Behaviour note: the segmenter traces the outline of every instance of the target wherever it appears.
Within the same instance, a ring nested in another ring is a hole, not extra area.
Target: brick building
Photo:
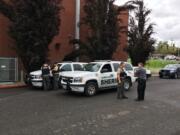
[[[61,24],[61,26],[59,34],[55,37],[50,45],[49,50],[50,48],[49,57],[50,61],[53,62],[58,61],[62,61],[65,56],[71,52],[74,48],[73,46],[69,44],[69,40],[73,38],[81,38],[79,39],[85,38],[86,29],[82,27],[83,28],[78,28],[79,21],[82,17],[84,15],[83,10],[83,8],[84,0],[63,0],[62,5],[63,3],[64,10],[62,11],[61,18],[63,18]],[[5,81],[16,81],[19,79],[20,71],[22,71],[19,60],[17,57],[16,53],[13,49],[13,44],[12,40],[8,35],[8,29],[11,22],[4,16],[0,13],[0,82]],[[123,50],[124,48],[127,44],[127,35],[122,33],[121,32],[120,40],[120,44],[121,44],[114,53],[113,59],[116,60],[127,60],[127,55]],[[128,28],[128,11],[126,11],[120,15],[121,21],[122,19],[122,24]],[[59,45],[58,50],[56,47],[57,43]]]

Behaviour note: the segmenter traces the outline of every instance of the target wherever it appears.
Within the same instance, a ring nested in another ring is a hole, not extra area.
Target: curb
[[[158,77],[160,75],[158,74],[152,74],[152,77]]]
[[[5,89],[16,88],[20,88],[28,86],[27,85],[23,83],[17,83],[19,84],[16,83],[14,84],[0,84],[0,89]]]
[[[18,88],[27,87],[27,85],[23,83],[16,83],[12,84],[0,84],[0,89],[5,89]],[[160,75],[156,74],[152,74],[152,77],[157,77]]]

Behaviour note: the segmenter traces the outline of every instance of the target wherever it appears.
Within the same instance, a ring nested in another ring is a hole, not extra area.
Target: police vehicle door
[[[100,80],[99,78],[100,83],[100,87],[104,88],[109,87],[110,87],[114,86],[115,82],[115,80],[114,73],[113,73],[111,64],[105,64],[100,71]]]

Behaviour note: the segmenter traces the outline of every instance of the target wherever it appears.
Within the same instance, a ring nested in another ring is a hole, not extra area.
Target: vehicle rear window
[[[73,65],[74,71],[83,71],[84,70],[82,66],[79,64],[75,64]]]
[[[165,68],[177,68],[177,65],[176,65],[168,64],[170,65],[166,65]]]
[[[130,71],[133,70],[133,66],[132,68],[131,64],[125,64],[125,69],[126,71]]]
[[[61,71],[72,71],[71,64],[64,64],[66,65],[62,66]]]
[[[90,64],[86,64],[84,67],[84,69],[85,71],[96,72],[100,69],[101,65],[102,64],[96,63],[88,63]]]

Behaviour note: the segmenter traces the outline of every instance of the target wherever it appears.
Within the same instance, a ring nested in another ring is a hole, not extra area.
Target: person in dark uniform
[[[57,63],[55,63],[52,68],[52,77],[53,75],[52,84],[54,90],[57,90],[59,86],[58,87],[59,77],[59,68]]]
[[[51,85],[50,74],[51,74],[51,70],[49,65],[45,63],[44,65],[43,63],[42,69],[41,67],[43,81],[43,89],[45,90],[49,90]]]
[[[125,96],[124,91],[124,80],[126,76],[126,74],[124,70],[124,68],[125,64],[122,62],[121,62],[117,71],[117,80],[118,84],[117,93],[117,99],[125,99],[129,98]]]
[[[137,78],[138,82],[137,91],[137,96],[138,94],[136,101],[143,101],[144,100],[146,85],[146,79],[147,79],[146,75],[146,71],[143,66],[144,66],[144,64],[140,62],[139,64],[138,62],[138,67],[139,67],[136,72],[135,75],[138,79]]]

